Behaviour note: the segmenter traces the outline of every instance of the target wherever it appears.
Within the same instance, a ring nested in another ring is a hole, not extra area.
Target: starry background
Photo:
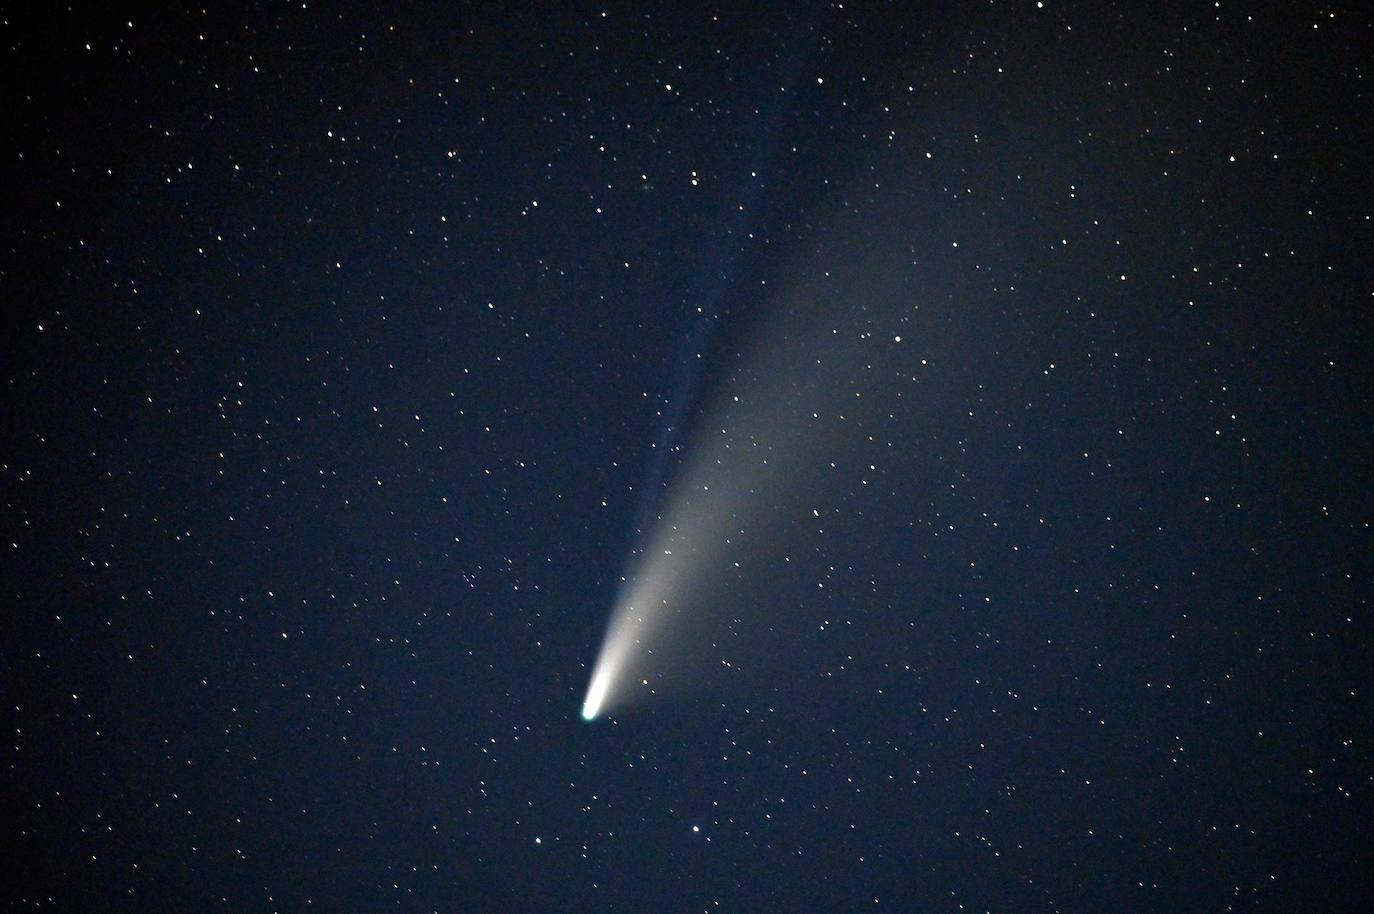
[[[1002,911],[1351,910],[1370,868],[1370,292],[1369,14],[1349,5],[997,3],[953,4],[640,5],[416,4],[394,13],[356,4],[247,3],[204,9],[29,4],[0,20],[6,110],[3,290],[3,842],[11,849],[6,908],[59,910]],[[612,605],[713,396],[750,376],[750,352],[794,322],[835,338],[837,371],[763,378],[781,411],[818,412],[811,481],[777,512],[766,550],[714,586],[753,608],[701,642],[717,680],[588,725],[577,713]]]

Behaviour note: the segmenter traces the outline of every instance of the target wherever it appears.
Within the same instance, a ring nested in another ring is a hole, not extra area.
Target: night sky
[[[32,3],[0,15],[6,161],[3,259],[2,799],[6,910],[755,912],[1356,911],[1374,865],[1372,299],[1371,15],[1352,4],[1072,4],[1030,1],[960,4],[418,4],[242,3],[211,10]],[[657,620],[629,647],[603,714],[580,715],[607,634],[629,604]]]

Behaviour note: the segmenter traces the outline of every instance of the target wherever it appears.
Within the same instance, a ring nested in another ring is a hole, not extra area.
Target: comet
[[[590,721],[596,718],[609,685],[608,676],[604,674],[593,679],[589,686],[588,693],[582,706],[581,715],[584,720]]]
[[[590,722],[611,710],[642,702],[666,690],[681,690],[686,682],[700,679],[702,639],[696,636],[718,630],[720,601],[728,595],[730,559],[743,540],[752,535],[751,517],[757,513],[756,496],[772,488],[764,483],[785,460],[769,466],[732,448],[730,435],[696,439],[689,451],[692,457],[677,476],[641,547],[636,550],[614,605],[581,708],[581,717]]]
[[[591,681],[580,714],[585,721],[593,721],[599,714],[613,678],[613,668],[608,664],[599,663]]]
[[[647,683],[647,661],[655,652],[646,645],[645,639],[651,630],[658,630],[658,625],[650,625],[650,620],[657,618],[637,612],[627,596],[616,606],[594,668],[581,709],[581,715],[584,720],[591,721],[601,716],[613,705],[626,704],[632,696],[623,686],[634,678],[629,673],[641,672],[640,685]]]
[[[738,676],[778,606],[772,602],[770,584],[803,570],[787,553],[798,522],[812,523],[814,508],[849,443],[849,424],[877,423],[880,399],[864,400],[865,376],[886,357],[857,333],[848,341],[835,339],[832,311],[822,295],[802,292],[788,300],[817,303],[776,309],[776,322],[764,325],[757,341],[716,385],[686,441],[682,460],[630,558],[580,710],[586,721],[672,693],[714,691],[723,675]],[[895,358],[900,344],[886,343],[887,358]]]
[[[877,433],[913,411],[908,382],[925,381],[913,345],[924,326],[913,321],[913,299],[928,297],[926,285],[916,282],[905,247],[878,244],[855,259],[849,231],[827,231],[800,248],[785,280],[751,297],[752,320],[727,347],[718,347],[699,379],[689,372],[689,388],[702,388],[692,407],[676,406],[667,419],[670,433],[659,441],[636,527],[637,535],[580,710],[587,722],[676,693],[717,692],[727,677],[733,686],[754,681],[784,653],[777,638],[815,601],[826,572],[814,541],[862,521],[835,509],[878,472],[883,450]]]

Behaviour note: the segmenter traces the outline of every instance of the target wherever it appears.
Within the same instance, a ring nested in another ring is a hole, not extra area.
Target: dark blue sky
[[[1363,137],[1372,25],[1355,7],[1030,4],[804,4],[756,13],[682,3],[626,7],[241,5],[217,10],[29,9],[3,19],[8,210],[3,231],[4,381],[4,841],[17,855],[4,906],[18,910],[1009,911],[1352,910],[1368,866],[1370,790],[1370,151]],[[746,488],[728,543],[708,542],[687,655],[700,688],[670,690],[588,725],[577,714],[613,605],[673,483],[715,440],[775,457],[776,475]],[[750,401],[717,432],[712,403]]]

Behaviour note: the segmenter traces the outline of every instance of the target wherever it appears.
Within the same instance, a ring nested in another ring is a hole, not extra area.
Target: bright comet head
[[[616,609],[593,670],[581,710],[581,716],[588,721],[595,719],[608,707],[624,699],[623,689],[617,686],[617,681],[624,677],[627,666],[633,667],[634,660],[633,656],[641,630],[641,622],[633,608],[622,602]]]
[[[610,683],[610,673],[604,664],[599,664],[590,684],[580,713],[584,720],[590,721],[596,717],[600,710]]]

